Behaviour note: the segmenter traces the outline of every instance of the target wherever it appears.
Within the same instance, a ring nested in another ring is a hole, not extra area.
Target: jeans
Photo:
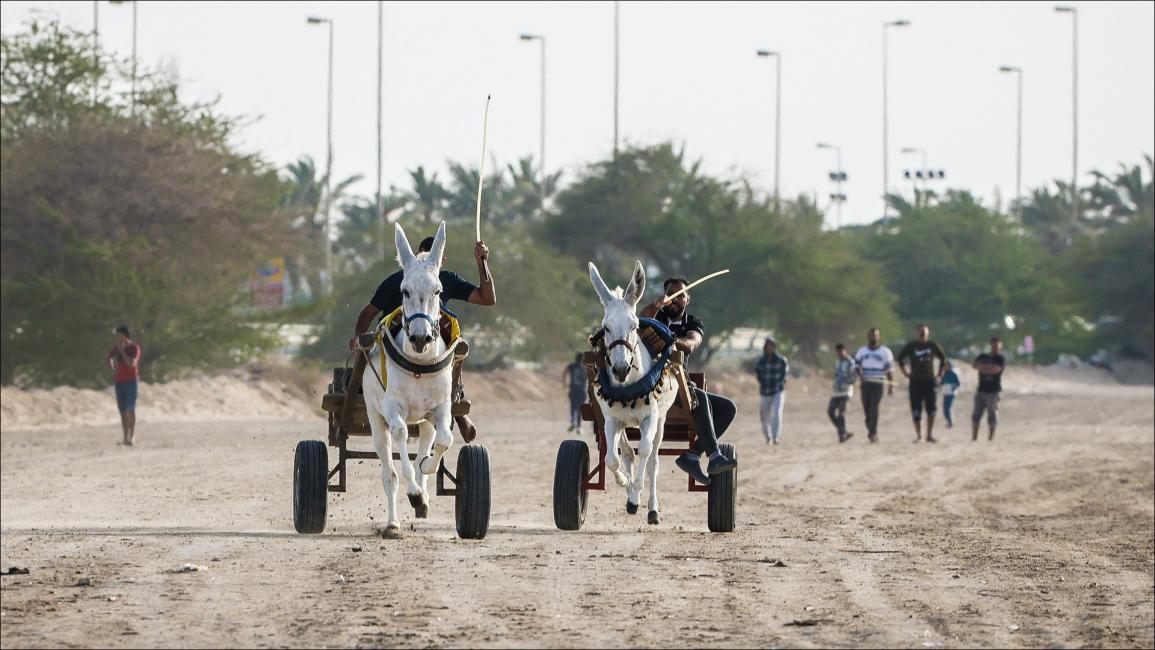
[[[944,416],[948,424],[949,425],[953,426],[953,415],[952,410],[955,394],[943,395],[943,410]]]
[[[718,451],[717,439],[723,435],[736,416],[736,406],[733,401],[720,395],[709,393],[693,385],[691,389],[699,405],[691,411],[696,433],[696,440],[691,449],[700,454],[704,452],[710,455]],[[677,403],[681,403],[680,395]]]
[[[782,419],[782,411],[784,403],[784,390],[772,395],[761,395],[760,411],[763,436],[768,441],[778,441],[780,428]]]
[[[880,382],[863,381],[861,385],[861,398],[865,416],[865,423],[868,431],[869,437],[874,438],[877,434],[878,421],[881,401],[885,390],[885,385]]]
[[[829,402],[827,412],[830,421],[835,425],[838,435],[840,441],[844,439],[846,435],[845,418],[845,413],[849,400],[849,396],[833,396]]]
[[[570,418],[571,422],[570,426],[574,428],[580,428],[582,420],[581,413],[581,406],[586,402],[587,396],[585,392],[578,392],[570,391]]]

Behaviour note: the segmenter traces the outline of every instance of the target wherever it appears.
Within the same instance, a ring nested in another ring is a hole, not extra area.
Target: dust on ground
[[[737,445],[740,460],[738,530],[721,536],[706,531],[705,494],[687,492],[685,476],[664,458],[661,469],[662,525],[646,526],[644,514],[627,515],[621,487],[591,493],[586,526],[579,532],[557,531],[552,522],[551,489],[556,448],[567,435],[560,367],[555,374],[518,371],[467,377],[476,420],[493,462],[493,513],[489,534],[480,542],[455,538],[452,497],[433,497],[429,519],[416,521],[401,498],[403,537],[389,541],[376,535],[384,514],[379,462],[352,463],[349,493],[330,494],[328,526],[323,536],[297,536],[291,522],[293,446],[302,438],[324,439],[325,423],[312,406],[291,399],[303,389],[246,377],[207,378],[198,398],[196,383],[177,386],[162,400],[159,387],[142,387],[138,447],[121,448],[112,396],[59,393],[60,409],[45,417],[16,407],[25,396],[5,390],[0,455],[0,566],[28,568],[29,574],[0,577],[0,639],[5,647],[100,646],[406,646],[622,647],[627,646],[828,646],[927,647],[1152,646],[1155,548],[1155,395],[1151,387],[1122,386],[1092,371],[1008,371],[998,438],[971,443],[968,422],[974,378],[956,406],[956,428],[938,428],[939,445],[914,445],[903,391],[884,400],[880,444],[865,443],[857,400],[847,415],[858,436],[840,446],[825,416],[827,381],[816,376],[788,385],[783,446],[762,444],[752,378],[734,374],[711,383],[739,401],[739,417],[724,439]]]

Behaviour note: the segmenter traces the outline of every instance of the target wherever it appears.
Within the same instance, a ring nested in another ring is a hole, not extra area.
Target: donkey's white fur
[[[428,505],[427,476],[435,472],[443,455],[453,444],[453,436],[450,428],[452,377],[451,366],[434,374],[423,374],[419,379],[400,368],[386,355],[387,387],[384,391],[369,369],[363,379],[363,389],[374,446],[382,464],[382,479],[387,499],[388,512],[386,530],[400,528],[396,510],[396,475],[392,461],[392,450],[398,450],[407,493],[412,503]],[[403,313],[410,316],[422,313],[439,323],[441,286],[439,274],[445,242],[445,225],[443,221],[436,233],[432,248],[427,254],[414,255],[401,225],[395,223],[395,239],[399,262],[404,275],[401,285]],[[421,318],[415,318],[393,338],[406,357],[416,362],[432,361],[447,351],[437,329]],[[416,473],[408,454],[408,424],[421,422],[417,455],[420,474]],[[381,350],[376,345],[369,353],[369,364],[380,374]]]
[[[657,491],[658,459],[667,411],[675,403],[677,391],[670,385],[660,394],[651,396],[649,404],[640,399],[634,408],[620,404],[609,406],[601,396],[596,397],[605,420],[605,431],[608,448],[605,463],[619,485],[627,487],[627,508],[638,505],[646,474],[650,476],[649,509],[655,519],[659,510]],[[645,287],[645,274],[642,265],[638,260],[629,286],[624,292],[620,289],[609,290],[594,264],[589,262],[590,278],[605,311],[602,326],[606,329],[604,341],[607,347],[616,340],[627,340],[635,351],[619,345],[609,351],[610,383],[619,386],[635,382],[647,373],[655,362],[638,335],[639,320],[634,311]],[[637,458],[624,432],[629,427],[637,427],[640,431]],[[619,459],[619,445],[623,451]]]

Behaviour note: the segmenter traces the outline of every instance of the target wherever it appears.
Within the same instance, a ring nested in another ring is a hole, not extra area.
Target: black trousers
[[[827,411],[829,419],[835,426],[840,440],[844,438],[846,433],[845,420],[845,412],[850,398],[846,396],[835,396],[830,399]]]
[[[710,455],[719,450],[717,440],[723,435],[735,418],[737,409],[734,402],[720,395],[709,393],[693,385],[691,388],[699,405],[691,411],[697,436],[692,449],[700,454],[704,452]]]
[[[865,381],[861,383],[861,398],[865,416],[865,422],[869,435],[873,438],[877,433],[877,428],[881,402],[885,388],[885,385],[880,382],[875,382]]]

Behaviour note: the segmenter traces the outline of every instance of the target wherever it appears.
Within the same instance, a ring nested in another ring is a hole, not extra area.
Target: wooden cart
[[[333,368],[333,380],[322,400],[322,409],[328,413],[328,445],[337,449],[337,461],[330,470],[327,445],[320,440],[303,440],[297,444],[294,467],[294,522],[297,532],[305,534],[320,534],[325,529],[328,492],[345,492],[347,487],[347,461],[351,459],[378,459],[376,451],[349,450],[348,443],[351,437],[367,437],[372,435],[361,387],[363,374],[368,371],[372,381],[376,381],[371,370],[367,370],[366,356],[357,351],[353,366]],[[455,473],[446,468],[444,456],[436,472],[435,495],[440,496],[455,496],[456,532],[463,538],[482,539],[487,533],[490,515],[490,468],[488,450],[483,446],[475,444],[461,444]],[[460,351],[453,367],[455,378],[454,385],[458,386],[460,367],[468,348],[462,344],[465,349]],[[468,414],[470,407],[468,401],[452,405],[453,416]],[[409,428],[410,444],[416,444],[419,424],[410,424]],[[416,518],[425,518],[427,508],[420,504],[414,504]],[[399,460],[399,453],[393,452],[393,460]],[[410,460],[415,460],[415,454],[409,453]]]

